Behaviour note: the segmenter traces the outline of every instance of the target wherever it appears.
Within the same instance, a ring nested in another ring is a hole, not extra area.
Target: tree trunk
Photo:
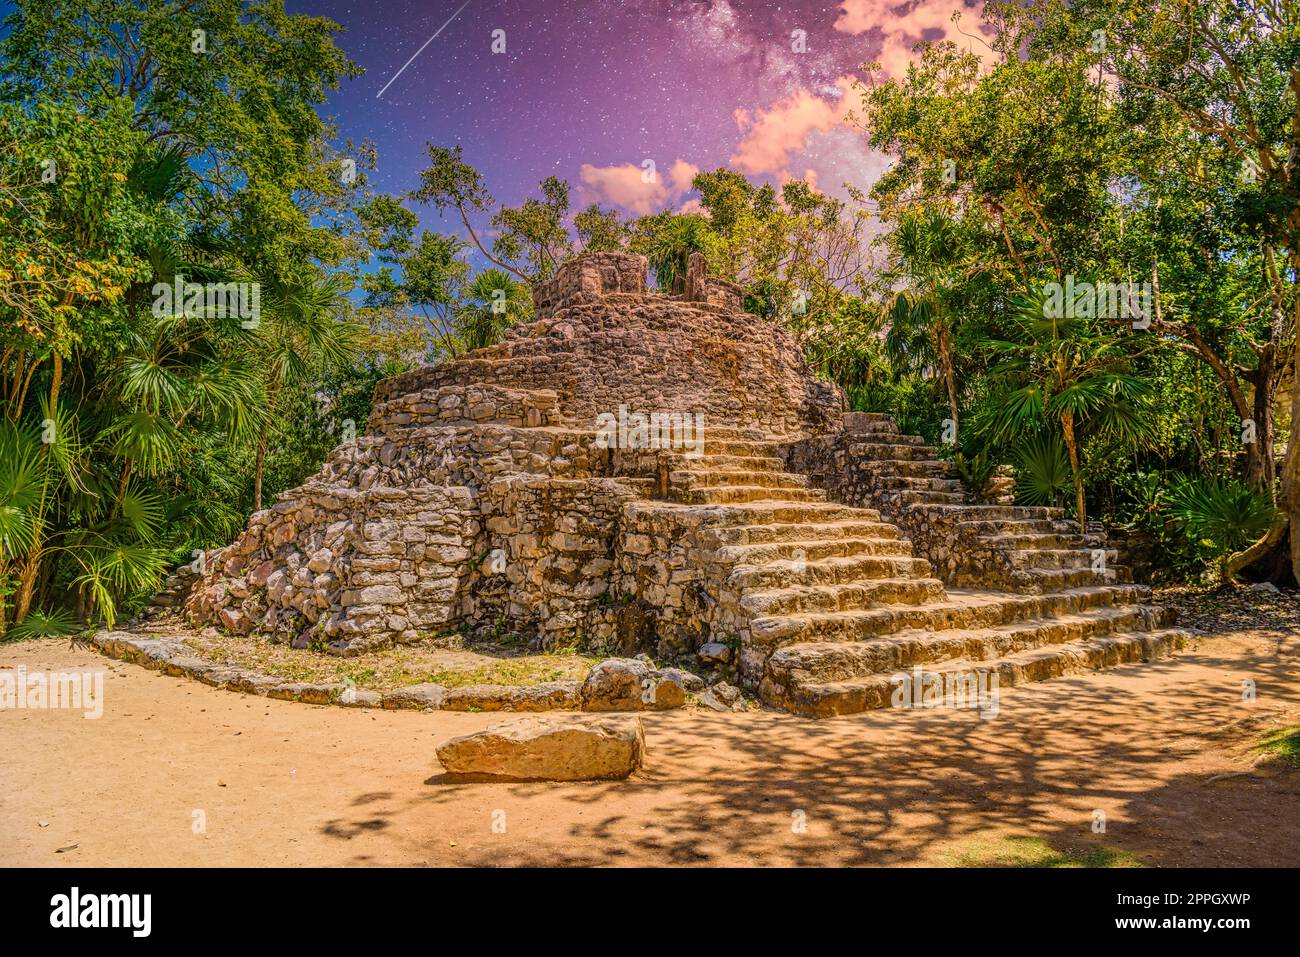
[[[936,338],[940,360],[945,381],[953,426],[952,434],[954,447],[960,445],[957,389],[955,379],[955,372],[952,361],[950,333],[944,324],[938,323],[936,331]]]
[[[1061,416],[1061,421],[1075,488],[1077,513],[1077,517],[1081,532],[1086,533],[1086,504],[1084,486],[1080,468],[1077,442],[1071,413],[1067,412]]]
[[[8,596],[0,590],[0,639],[4,636],[8,629],[7,623],[8,611]],[[8,570],[7,562],[0,560],[0,587],[2,587]]]
[[[1273,450],[1274,433],[1273,409],[1275,365],[1269,346],[1261,357],[1259,366],[1247,379],[1253,386],[1253,420],[1255,424],[1254,443],[1247,445],[1247,483],[1254,489],[1272,494],[1276,473]]]
[[[264,463],[269,444],[270,433],[273,427],[274,412],[279,386],[278,377],[272,380],[268,387],[267,419],[263,425],[259,435],[256,454],[254,484],[254,511],[260,511],[262,507],[262,498]]]
[[[34,529],[33,545],[23,564],[18,592],[15,604],[14,623],[20,623],[29,612],[34,589],[41,566],[42,546],[41,523],[37,522]],[[62,377],[62,358],[56,349],[53,353],[52,379],[49,396],[48,413],[50,417],[56,416]],[[57,443],[61,438],[56,433],[54,439]],[[42,454],[49,454],[47,445]],[[42,508],[44,505],[44,495],[42,495]]]
[[[1300,335],[1296,335],[1291,382],[1291,417],[1290,436],[1281,472],[1281,491],[1277,503],[1277,510],[1272,527],[1263,538],[1246,549],[1230,557],[1225,571],[1229,579],[1248,569],[1258,578],[1284,584],[1291,580],[1300,585]],[[1296,312],[1300,318],[1300,300],[1296,300]]]

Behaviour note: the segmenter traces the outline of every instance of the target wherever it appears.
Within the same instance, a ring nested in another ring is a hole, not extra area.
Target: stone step
[[[885,476],[946,477],[946,465],[940,460],[929,458],[919,458],[917,459],[887,459],[859,460],[854,465],[869,474]]]
[[[809,479],[803,475],[778,471],[737,471],[684,469],[670,472],[669,483],[684,490],[694,488],[729,486],[747,486],[783,489],[792,488],[807,488]]]
[[[708,526],[711,534],[717,535],[721,529],[738,526],[811,525],[840,522],[870,523],[879,524],[881,516],[878,510],[844,505],[821,500],[801,502],[768,500],[762,501],[704,504],[668,505],[696,518],[702,526]]]
[[[802,488],[772,488],[761,486],[707,486],[680,490],[680,500],[690,504],[721,504],[763,502],[820,502],[826,500],[826,494],[823,490]]]
[[[944,599],[944,586],[940,580],[927,578],[884,578],[874,580],[827,584],[793,586],[765,591],[746,591],[739,600],[741,609],[752,616],[812,616],[862,610],[882,605],[919,605]]]
[[[978,505],[967,505],[962,507],[959,519],[962,523],[980,521],[990,522],[1023,521],[1058,521],[1064,518],[1064,509],[1038,506]]]
[[[987,675],[997,675],[999,690],[1025,683],[1090,670],[1097,670],[1125,663],[1166,657],[1184,648],[1189,636],[1184,630],[1168,629],[1156,632],[1114,634],[1013,653],[1001,658],[978,662],[953,660],[925,669],[921,676],[935,675],[940,682],[946,679],[958,680],[969,675],[979,676],[980,686],[989,688]],[[764,700],[804,716],[823,717],[846,714],[890,706],[898,682],[895,675],[872,675],[840,682],[812,683],[789,688],[759,688]],[[908,677],[915,680],[914,671]]]
[[[877,495],[884,502],[893,502],[900,506],[921,505],[925,506],[946,505],[960,505],[966,502],[966,496],[964,492],[952,491],[934,491],[905,489],[881,490]]]
[[[1062,519],[978,519],[960,521],[956,523],[964,530],[981,537],[1043,535],[1080,535],[1077,523]]]
[[[872,411],[856,411],[847,413],[843,416],[843,425],[845,429],[855,429],[865,425],[878,424],[894,425],[896,421],[892,413]]]
[[[852,442],[847,445],[846,450],[849,455],[855,458],[862,458],[870,460],[887,460],[936,459],[934,447],[923,444],[921,437],[901,437],[892,437],[889,441]],[[916,442],[903,441],[904,438],[916,439]]]
[[[781,452],[782,444],[776,441],[765,440],[711,439],[706,438],[703,447],[705,457],[712,455],[779,457]]]
[[[1145,605],[1119,605],[1051,618],[1037,618],[981,629],[954,629],[943,631],[906,630],[887,637],[864,642],[795,644],[781,648],[768,660],[767,677],[781,684],[836,682],[954,659],[985,661],[1032,648],[1079,640],[1119,632],[1147,632],[1172,624],[1172,616],[1167,610]]]
[[[1073,613],[1089,608],[1147,602],[1150,588],[1131,585],[1106,586],[1092,585],[1046,594],[1016,594],[987,590],[948,590],[948,600],[921,607],[904,605],[810,616],[765,616],[751,621],[751,634],[756,648],[769,650],[797,642],[822,641],[863,641],[909,629],[942,630],[956,628],[983,628],[1036,617],[1040,618]]]
[[[1094,584],[1111,583],[1122,583],[1128,579],[1128,570],[1119,566],[1108,566],[1104,572],[1094,572],[1090,568],[1068,569],[1050,569],[1034,568],[1017,570],[1011,574],[1011,588],[1016,591],[1020,591],[1031,594],[1042,594]]]
[[[1106,539],[1104,535],[1082,535],[1077,532],[1070,534],[1052,532],[1015,534],[999,534],[982,536],[981,541],[992,547],[1009,551],[1024,549],[1089,549],[1106,546]]]
[[[883,556],[867,554],[854,555],[798,560],[777,560],[763,564],[738,565],[731,570],[726,579],[728,584],[738,589],[763,589],[834,583],[849,583],[888,578],[913,579],[928,579],[932,570],[927,560],[910,556]],[[940,600],[946,597],[940,592]]]
[[[844,423],[844,431],[850,434],[899,433],[899,428],[892,416],[885,415],[878,419],[870,419],[860,418],[867,413],[851,413],[852,418],[846,416]]]
[[[960,494],[964,497],[965,487],[961,480],[938,477],[920,476],[900,476],[878,477],[873,484],[875,489],[886,490],[908,490],[954,492]]]
[[[710,529],[720,545],[757,545],[792,543],[833,539],[851,541],[859,539],[876,540],[892,540],[903,543],[910,553],[911,543],[900,537],[896,526],[876,521],[860,521],[845,519],[839,521],[807,522],[780,524],[760,524]]]
[[[1027,569],[1065,569],[1069,570],[1093,567],[1093,549],[1031,548],[1033,549],[1007,549],[1006,553],[1014,567]],[[1115,566],[1118,562],[1118,549],[1104,549],[1106,567]]]
[[[772,440],[771,436],[759,429],[745,427],[727,426],[706,422],[703,429],[703,433],[706,445],[714,440],[725,441],[735,440],[742,441],[763,441]]]
[[[707,454],[693,460],[684,456],[680,467],[689,469],[762,472],[783,471],[785,467],[784,461],[778,457]]]
[[[912,545],[908,539],[876,537],[859,537],[815,540],[795,539],[782,541],[720,546],[714,554],[714,560],[742,565],[758,565],[779,561],[814,561],[827,558],[858,556],[888,556],[911,557]]]

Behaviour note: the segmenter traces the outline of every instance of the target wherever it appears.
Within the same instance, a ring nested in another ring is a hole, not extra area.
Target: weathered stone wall
[[[623,506],[640,493],[635,487],[617,479],[570,480],[513,476],[499,480],[484,491],[481,510],[487,515],[477,578],[471,584],[475,619],[485,626],[501,625],[537,637],[542,647],[605,646],[615,641],[616,623],[610,605],[610,581]]]
[[[230,546],[210,556],[211,566],[188,598],[186,609],[193,619],[217,622],[237,634],[256,630],[303,647],[317,644],[339,651],[359,651],[394,641],[411,641],[444,628],[459,619],[461,585],[471,572],[467,563],[479,525],[468,489],[454,487],[398,489],[387,487],[364,490],[316,486],[253,515],[245,532]]]
[[[612,294],[624,293],[637,296],[645,296],[648,262],[645,256],[625,253],[604,252],[584,255],[564,264],[551,279],[534,287],[533,298],[536,317],[542,320],[558,309],[579,301],[599,299]]]
[[[558,426],[562,424],[557,394],[552,390],[527,390],[485,385],[463,388],[447,386],[408,393],[376,404],[371,408],[368,429],[371,433],[398,433],[408,428],[435,425],[463,425],[490,424],[532,428],[543,426]]]
[[[413,371],[378,384],[375,401],[383,407],[397,398],[456,386],[556,392],[558,416],[575,428],[592,429],[597,415],[619,410],[701,412],[711,424],[758,428],[776,435],[800,436],[837,428],[846,404],[837,386],[813,379],[798,343],[783,330],[757,316],[740,311],[740,287],[711,277],[696,278],[696,292],[704,301],[645,294],[643,272],[639,289],[630,277],[631,260],[644,265],[644,258],[599,254],[598,269],[581,258],[562,268],[540,291],[539,321],[513,329],[502,343],[447,364]]]
[[[712,559],[716,546],[699,513],[682,512],[647,502],[636,502],[626,507],[616,556],[615,593],[634,599],[621,612],[619,637],[623,648],[643,650],[668,659],[695,652],[708,637],[728,630],[737,632],[735,600],[729,600]]]

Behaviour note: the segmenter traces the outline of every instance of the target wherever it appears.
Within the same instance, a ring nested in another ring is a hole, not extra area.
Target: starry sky
[[[917,41],[950,38],[978,50],[976,0],[843,0],[839,3],[804,0],[406,0],[287,0],[289,10],[328,16],[345,27],[336,41],[367,73],[334,93],[328,107],[343,137],[376,142],[381,160],[374,184],[381,190],[400,193],[415,187],[427,142],[460,146],[498,200],[513,204],[534,193],[538,181],[553,174],[572,183],[575,210],[595,201],[632,215],[695,206],[689,182],[695,171],[730,165],[757,182],[803,178],[834,195],[844,181],[867,187],[888,160],[872,152],[846,115],[859,101],[853,85],[866,61],[880,60],[885,76],[902,73]],[[657,175],[649,184],[640,176],[646,159],[654,162]],[[504,31],[505,53],[493,53],[494,31]],[[949,20],[954,10],[966,4],[960,27]]]

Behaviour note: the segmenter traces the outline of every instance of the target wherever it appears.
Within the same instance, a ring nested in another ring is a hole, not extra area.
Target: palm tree
[[[455,311],[456,334],[461,346],[468,351],[487,347],[500,341],[510,326],[527,320],[532,311],[530,288],[500,269],[490,268],[477,273],[463,291],[463,301]]]
[[[0,634],[5,634],[8,617],[8,597],[16,589],[21,587],[21,580],[10,576],[10,569],[26,559],[39,545],[47,498],[50,464],[44,449],[39,430],[31,423],[15,423],[5,420],[0,421]]]
[[[665,213],[662,221],[649,237],[644,247],[650,266],[654,271],[660,290],[671,291],[678,285],[685,282],[688,260],[692,252],[705,251],[707,232],[707,221],[701,216],[693,214],[686,215]]]
[[[996,358],[988,373],[992,391],[981,411],[983,432],[995,443],[1023,437],[1043,429],[1059,435],[1067,452],[1080,528],[1086,531],[1086,506],[1081,445],[1088,434],[1108,438],[1123,446],[1138,447],[1150,437],[1150,425],[1142,415],[1141,404],[1148,391],[1145,382],[1131,373],[1131,357],[1103,319],[1095,319],[1097,309],[1068,310],[1086,315],[1056,317],[1046,306],[1046,289],[1019,297],[1009,314],[1008,338],[986,337],[982,343]]]
[[[1211,478],[1192,478],[1188,477],[1176,484],[1170,496],[1170,509],[1190,538],[1211,543],[1217,557],[1220,585],[1230,585],[1229,564],[1233,554],[1264,535],[1272,525],[1275,509],[1268,495],[1242,483]]]
[[[895,259],[883,279],[898,288],[885,304],[880,319],[888,324],[884,347],[896,371],[907,372],[936,367],[945,387],[953,428],[953,442],[959,443],[959,394],[952,341],[961,315],[954,302],[962,286],[979,272],[966,231],[957,223],[934,209],[903,216],[891,237]]]
[[[264,308],[256,326],[265,400],[265,411],[257,439],[254,478],[254,510],[261,510],[264,467],[280,394],[285,385],[302,383],[327,369],[345,365],[354,359],[361,331],[348,317],[346,294],[347,278],[340,275],[325,275],[308,269],[297,276],[272,281],[263,295]]]

